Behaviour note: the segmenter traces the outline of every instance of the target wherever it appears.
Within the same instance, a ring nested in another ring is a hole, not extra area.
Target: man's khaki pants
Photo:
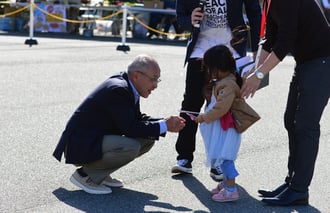
[[[124,136],[114,135],[106,135],[103,139],[102,149],[103,155],[102,159],[86,164],[82,165],[84,172],[87,173],[94,183],[100,184],[105,178],[118,169],[122,167],[150,150],[154,144],[154,140],[143,139],[139,138],[129,138]]]

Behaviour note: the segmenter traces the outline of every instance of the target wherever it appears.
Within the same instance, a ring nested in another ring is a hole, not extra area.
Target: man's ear
[[[129,76],[129,78],[132,82],[136,82],[136,81],[138,77],[138,73],[136,72],[131,72]]]

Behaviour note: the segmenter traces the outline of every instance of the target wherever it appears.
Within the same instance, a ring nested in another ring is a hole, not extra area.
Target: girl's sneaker
[[[220,182],[217,186],[217,187],[211,190],[211,194],[214,195],[219,193],[224,187],[224,183],[222,182]]]
[[[228,191],[226,188],[224,188],[218,193],[213,195],[212,198],[214,201],[219,202],[227,202],[234,201],[239,199],[239,195],[237,187],[236,186],[233,192]]]

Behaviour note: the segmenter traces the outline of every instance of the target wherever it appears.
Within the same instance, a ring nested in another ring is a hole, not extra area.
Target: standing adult
[[[53,154],[56,159],[60,161],[63,153],[66,159],[66,163],[75,165],[79,167],[70,178],[71,182],[85,191],[92,194],[106,194],[112,192],[110,187],[120,187],[124,184],[119,180],[111,178],[110,174],[142,155],[150,150],[159,136],[164,136],[167,131],[174,132],[178,132],[185,126],[184,119],[178,116],[172,116],[166,119],[154,118],[141,113],[139,102],[140,96],[146,99],[157,86],[160,81],[160,69],[156,60],[149,56],[145,55],[138,55],[128,67],[127,72],[122,72],[107,79],[96,88],[81,104],[70,118],[55,150]]]
[[[163,25],[159,28],[164,28],[163,33],[168,33],[171,26],[173,24],[176,34],[180,34],[181,33],[181,29],[176,19],[176,16],[171,14],[167,14],[157,13],[152,12],[150,15],[149,27],[153,29],[148,31],[148,38],[153,38],[154,36],[158,37],[159,35],[158,33],[154,31],[157,27],[159,25]],[[163,9],[175,9],[176,5],[176,0],[161,0],[163,3]],[[167,35],[163,35],[162,38],[167,38]]]
[[[206,50],[213,46],[221,44],[226,45],[233,53],[235,58],[245,56],[247,51],[248,27],[243,16],[243,7],[245,8],[246,14],[249,22],[251,39],[251,45],[252,51],[256,52],[258,47],[260,29],[261,13],[260,5],[258,0],[224,0],[214,1],[208,0],[204,1],[204,13],[199,6],[199,0],[177,0],[176,10],[178,23],[186,30],[191,30],[191,34],[187,46],[186,56],[184,62],[187,66],[184,97],[182,102],[181,109],[188,111],[199,112],[204,103],[203,87],[205,82],[205,74],[202,69],[202,57]],[[172,173],[191,173],[196,141],[197,124],[193,121],[184,113],[179,114],[186,119],[186,125],[184,129],[180,131],[176,142],[176,150],[178,154],[176,164],[172,169]],[[216,180],[222,180],[221,170],[217,168],[212,168],[210,175]],[[201,26],[199,28],[195,27],[197,23]]]
[[[164,28],[163,32],[166,33],[168,33],[171,26],[173,25],[175,32],[175,34],[181,34],[182,32],[181,28],[178,23],[177,20],[176,15],[174,15],[168,14],[164,16]],[[164,0],[164,9],[175,9],[176,7],[176,0]],[[165,38],[167,38],[167,35],[162,36]],[[175,39],[178,38],[176,35]]]
[[[307,204],[309,196],[308,189],[312,180],[316,160],[319,146],[320,128],[319,122],[330,95],[330,27],[316,0],[273,0],[270,4],[269,10],[267,15],[265,41],[260,57],[260,62],[256,70],[251,74],[247,78],[241,89],[241,95],[247,98],[253,96],[260,83],[263,76],[271,71],[289,53],[293,54],[296,64],[293,76],[290,84],[284,119],[285,127],[288,133],[289,154],[288,161],[288,172],[283,184],[274,190],[259,190],[258,192],[264,197],[262,201],[268,204],[275,205],[284,205]]]

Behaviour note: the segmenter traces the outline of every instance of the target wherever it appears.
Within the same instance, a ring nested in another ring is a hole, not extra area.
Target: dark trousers
[[[165,15],[165,21],[164,32],[168,33],[171,26],[172,24],[173,26],[176,34],[180,34],[181,32],[181,30],[178,23],[176,19],[176,16],[171,15],[167,15],[166,17]]]
[[[291,82],[288,96],[287,105],[284,118],[285,127],[288,133],[289,143],[288,174],[285,181],[291,184],[292,189],[303,192],[307,191],[312,179],[319,146],[320,130],[320,120],[325,107],[327,105],[330,93],[330,55],[329,57],[321,58],[304,63],[296,66],[294,75]]]
[[[157,27],[158,24],[161,23],[163,16],[162,14],[156,13],[151,13],[150,16],[149,27],[155,30],[158,30]],[[149,30],[149,35],[147,36],[152,37],[150,36],[154,35],[158,36],[158,33],[151,30]]]
[[[203,91],[205,80],[205,73],[202,69],[202,60],[190,59],[187,66],[186,78],[185,87],[185,91],[181,107],[182,110],[186,110],[190,111],[199,112],[204,103],[204,96]],[[178,154],[177,160],[184,159],[188,159],[191,163],[193,160],[193,153],[195,150],[196,138],[196,134],[198,125],[193,121],[184,113],[180,113],[180,117],[181,116],[186,119],[186,124],[184,128],[179,132],[176,144],[176,150]]]

